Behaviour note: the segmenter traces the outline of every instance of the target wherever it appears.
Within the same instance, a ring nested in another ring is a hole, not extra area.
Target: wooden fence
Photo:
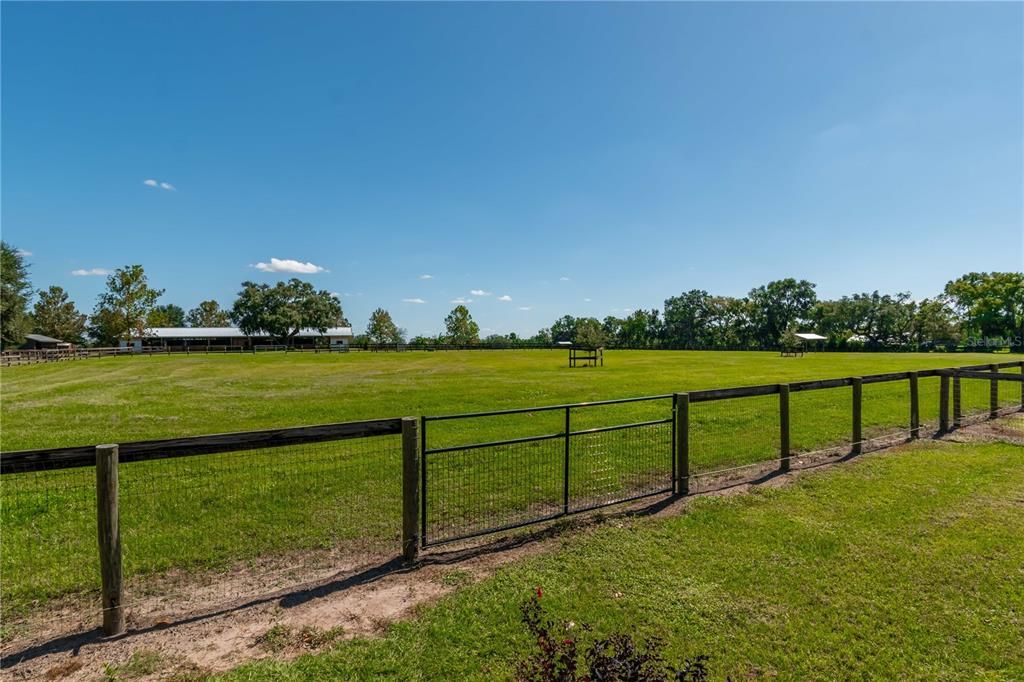
[[[124,632],[124,595],[118,503],[119,495],[118,468],[121,463],[137,462],[401,434],[402,446],[401,554],[411,562],[426,543],[425,525],[429,506],[426,473],[428,455],[444,451],[494,446],[493,442],[430,450],[426,441],[426,421],[468,419],[520,412],[566,409],[566,432],[532,439],[519,437],[506,443],[564,437],[568,447],[569,438],[635,427],[647,427],[656,422],[622,425],[574,432],[569,429],[569,408],[588,408],[602,403],[582,403],[574,405],[550,406],[474,414],[396,418],[136,442],[20,451],[0,454],[0,476],[94,466],[96,477],[97,526],[104,632],[109,635]],[[790,469],[790,397],[793,393],[851,386],[853,396],[851,450],[854,455],[862,451],[861,405],[863,385],[906,381],[909,385],[909,431],[911,440],[920,436],[918,379],[932,377],[940,378],[939,434],[964,424],[961,396],[961,382],[982,380],[990,383],[988,416],[995,417],[1007,409],[999,394],[999,381],[1020,384],[1020,394],[1013,394],[1011,408],[1024,410],[1024,362],[1016,361],[993,364],[753,386],[700,390],[643,398],[622,399],[605,403],[672,399],[672,416],[656,423],[671,423],[671,477],[659,491],[683,495],[690,494],[690,442],[692,405],[706,402],[777,394],[780,432],[778,466],[783,472]],[[486,528],[473,535],[493,532],[502,528]],[[542,521],[547,518],[523,521],[520,525]],[[1016,367],[1021,374],[1000,371]],[[615,504],[632,498],[623,497],[607,504]],[[521,483],[510,479],[509,487]],[[564,513],[571,513],[567,502]]]

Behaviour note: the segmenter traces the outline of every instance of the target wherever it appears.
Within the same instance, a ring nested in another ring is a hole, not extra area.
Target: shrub
[[[701,655],[684,661],[680,668],[666,663],[662,651],[664,642],[657,637],[638,644],[629,634],[614,634],[606,638],[594,639],[582,647],[577,634],[591,632],[592,628],[586,624],[578,625],[572,622],[557,624],[545,613],[541,604],[542,590],[538,588],[521,606],[522,620],[536,643],[538,649],[516,664],[516,679],[520,682],[663,682],[667,680],[682,682],[704,682],[708,679],[707,656]],[[579,653],[583,649],[582,661]]]

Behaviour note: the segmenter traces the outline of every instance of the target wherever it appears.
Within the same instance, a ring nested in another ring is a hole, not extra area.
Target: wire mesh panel
[[[557,437],[537,440],[482,447],[464,447],[425,453],[423,460],[426,471],[426,486],[424,491],[426,542],[436,543],[552,517],[563,513],[565,438]]]
[[[941,379],[937,376],[923,377],[918,379],[920,432],[921,437],[930,436],[938,431],[940,424],[940,412]]]
[[[869,445],[899,437],[909,437],[910,429],[910,384],[908,379],[864,384],[862,396],[862,438]]]
[[[573,435],[570,440],[570,511],[578,511],[647,495],[671,491],[672,471],[672,427],[671,418],[655,423]]]
[[[998,407],[1000,411],[1012,411],[1020,407],[1022,403],[1022,390],[1024,390],[1024,383],[1011,381],[1000,381],[998,384]],[[998,372],[1009,374],[1020,375],[1023,368],[1019,366],[1017,367],[1001,368]]]
[[[2,608],[0,619],[8,629],[40,604],[62,596],[71,596],[96,608],[79,609],[87,615],[82,625],[88,627],[98,622],[99,612],[97,595],[100,585],[99,575],[95,568],[97,548],[95,475],[90,467],[5,474],[0,479],[1,502],[0,507],[0,526],[4,530],[0,555],[0,601]],[[52,617],[58,616],[56,607],[47,605]]]
[[[851,441],[852,427],[852,389],[848,386],[795,392],[790,394],[790,420],[791,436],[790,451],[794,454],[810,453],[842,447],[848,447]]]
[[[649,397],[529,409],[423,418],[423,532],[425,545],[447,542],[552,519],[561,516],[671,490],[673,469],[672,396]]]
[[[976,422],[985,419],[991,414],[991,384],[990,380],[961,377],[954,377],[952,381],[954,398],[953,407],[954,411],[959,410],[961,424]],[[958,392],[959,394],[959,401],[954,400]],[[959,383],[959,391],[955,389]]]
[[[780,449],[779,395],[756,396],[690,403],[690,451],[689,458],[691,475],[721,472],[762,462],[778,457]]]
[[[265,589],[271,578],[275,584],[316,580],[321,570],[337,571],[381,561],[397,555],[401,546],[402,450],[399,436],[382,436],[127,463],[120,465],[120,507],[124,573],[129,582],[128,603],[136,602],[147,592],[152,592],[152,582],[134,581],[130,578],[185,568],[188,572],[216,574],[224,569],[240,570],[245,578],[222,590],[221,599]]]

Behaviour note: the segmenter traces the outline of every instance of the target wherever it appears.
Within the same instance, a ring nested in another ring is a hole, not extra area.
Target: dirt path
[[[602,523],[602,519],[624,514],[668,515],[683,513],[689,498],[619,509],[612,514],[585,516],[482,544],[429,553],[414,567],[404,566],[398,560],[367,567],[334,568],[312,576],[310,581],[296,588],[293,572],[281,571],[276,584],[263,576],[256,580],[250,568],[202,576],[182,574],[162,577],[160,586],[130,606],[128,634],[108,641],[85,625],[96,607],[77,602],[57,603],[48,614],[39,614],[0,648],[3,679],[95,680],[110,671],[120,679],[158,679],[193,680],[261,658],[285,659],[330,646],[339,640],[380,634],[388,624],[466,584],[486,578],[504,564],[548,550],[562,533],[579,531]],[[823,470],[851,458],[836,451],[794,457],[792,473],[780,474],[771,462],[713,478],[693,480],[699,495],[741,494],[753,487],[784,485],[808,471]],[[1024,413],[964,428],[947,438],[955,442],[1008,441],[1024,445]],[[201,605],[220,602],[216,610],[202,609]],[[225,595],[240,595],[225,605]]]

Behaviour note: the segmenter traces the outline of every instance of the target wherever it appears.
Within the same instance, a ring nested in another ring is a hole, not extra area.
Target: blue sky
[[[338,4],[2,3],[2,232],[5,240],[28,252],[34,286],[62,285],[89,312],[105,278],[85,273],[141,262],[167,301],[189,308],[206,297],[230,306],[242,280],[277,281],[272,258],[312,264],[324,271],[298,275],[341,296],[346,314],[359,330],[374,307],[383,306],[411,333],[437,332],[453,301],[465,298],[484,331],[531,333],[563,314],[603,316],[638,307],[660,307],[666,297],[694,287],[737,296],[773,278],[810,278],[824,297],[877,289],[933,296],[950,279],[970,270],[1020,270],[1024,261],[1024,5],[1008,4]]]

